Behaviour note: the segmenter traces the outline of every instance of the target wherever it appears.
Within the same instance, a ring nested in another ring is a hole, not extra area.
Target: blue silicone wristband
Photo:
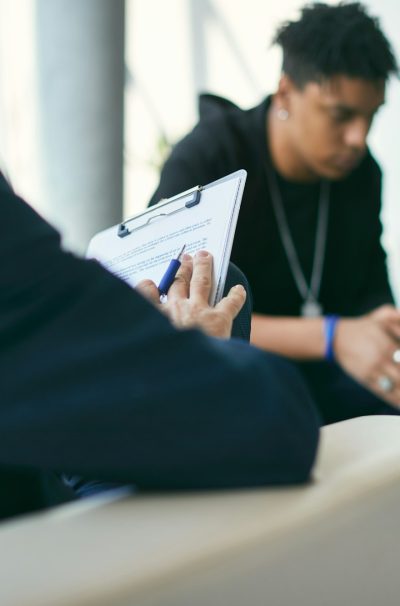
[[[335,331],[339,316],[335,315],[329,315],[324,317],[325,348],[325,360],[331,362],[335,361],[334,349],[333,347],[334,343]]]

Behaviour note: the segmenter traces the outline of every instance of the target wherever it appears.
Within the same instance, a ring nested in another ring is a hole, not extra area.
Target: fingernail
[[[204,250],[201,250],[196,253],[197,258],[198,257],[200,257],[205,258],[209,256],[209,254],[208,252]]]
[[[182,260],[186,261],[190,261],[192,258],[190,254],[186,253],[185,253],[182,258]]]

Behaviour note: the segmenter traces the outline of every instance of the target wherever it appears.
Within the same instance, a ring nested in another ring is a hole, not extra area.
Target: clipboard
[[[121,223],[96,234],[90,241],[86,257],[96,259],[108,270],[134,287],[138,282],[146,278],[158,284],[170,262],[186,244],[185,252],[194,255],[198,250],[207,249],[213,256],[213,282],[209,302],[213,306],[222,298],[238,216],[247,174],[245,170],[239,170],[207,185],[197,186],[166,199]]]

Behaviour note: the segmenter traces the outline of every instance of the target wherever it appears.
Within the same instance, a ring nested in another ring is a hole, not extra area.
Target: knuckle
[[[180,283],[183,284],[187,284],[188,280],[188,276],[183,272],[182,272],[178,274],[177,275],[174,280],[174,282]]]
[[[209,276],[205,275],[199,275],[194,278],[193,281],[195,284],[201,287],[207,288],[211,286],[211,280]]]

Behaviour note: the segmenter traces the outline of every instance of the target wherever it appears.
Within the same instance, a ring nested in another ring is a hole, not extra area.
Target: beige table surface
[[[400,501],[400,417],[362,417],[323,428],[319,456],[312,483],[302,487],[129,497],[112,500],[93,499],[59,508],[45,514],[31,516],[0,526],[0,606],[151,605],[203,604],[218,603],[277,604],[289,606],[280,589],[273,589],[275,575],[268,585],[276,593],[273,601],[267,600],[264,589],[258,593],[250,588],[260,583],[261,568],[253,584],[246,589],[261,559],[266,571],[282,571],[279,587],[287,583],[289,595],[290,577],[285,575],[284,566],[293,567],[293,584],[299,567],[289,559],[299,549],[298,563],[310,553],[318,560],[317,543],[325,557],[329,550],[329,542],[339,550],[335,557],[340,559],[340,545],[334,537],[350,535],[352,526],[364,519],[370,529],[383,505],[375,499],[387,493],[386,503],[395,509]],[[384,539],[396,545],[399,534],[395,526]],[[241,598],[234,586],[241,574],[240,588],[247,591]],[[316,598],[318,606],[337,602]],[[384,535],[378,523],[375,531],[378,538]],[[331,531],[330,538],[323,536],[326,527]],[[311,545],[308,551],[303,546],[308,539]]]

